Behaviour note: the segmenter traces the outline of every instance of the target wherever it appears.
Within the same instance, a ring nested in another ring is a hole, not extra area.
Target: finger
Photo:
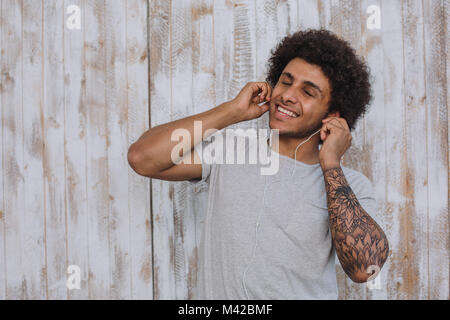
[[[322,119],[322,122],[326,123],[327,122],[331,121],[335,119],[338,119],[338,117],[330,116],[329,117],[325,117],[327,118]]]
[[[254,91],[258,97],[258,102],[260,102],[264,101],[264,97],[266,96],[267,89],[265,86],[263,82],[255,82],[254,85]]]
[[[336,121],[331,121],[327,123],[329,130],[330,128],[330,133],[335,133],[339,132],[341,134],[349,134],[349,131],[348,131],[341,126],[336,124]],[[332,129],[334,130],[331,130]]]
[[[338,118],[336,116],[328,115],[321,120],[323,121],[329,121],[334,118]]]
[[[265,102],[262,106],[261,104],[260,115],[261,115],[268,111],[270,107],[269,103]]]
[[[263,82],[261,83],[262,85],[262,90],[261,97],[261,101],[264,101],[268,94],[268,90],[267,83]]]
[[[345,129],[342,123],[340,122],[336,119],[337,120],[328,122],[330,125],[336,126],[334,127],[341,129],[345,131]]]
[[[333,117],[333,118],[326,122],[326,123],[335,124],[333,125],[337,126],[342,129],[345,130],[345,128],[343,124],[342,123],[339,118]]]
[[[341,123],[344,125],[345,129],[349,131],[350,133],[350,129],[347,122],[344,118],[340,118],[342,119]]]
[[[323,142],[325,139],[325,133],[323,129],[321,127],[320,134],[320,138]]]
[[[346,122],[345,119],[341,118],[335,118],[334,124],[335,123],[337,122],[340,127],[344,130],[346,130],[345,125]]]
[[[328,132],[332,133],[331,132],[329,128],[329,124],[325,123],[324,123],[322,127],[320,132],[320,136],[323,141],[325,141],[325,140],[329,134]]]
[[[322,126],[320,134],[323,141],[325,141],[325,139],[332,133],[336,131],[334,130],[340,129],[342,129],[341,128],[331,123],[326,123]]]
[[[251,82],[251,88],[254,96],[257,96],[261,94],[263,90],[262,85],[258,82]]]
[[[268,83],[267,82],[263,82],[264,86],[264,90],[262,95],[262,99],[265,100],[270,101],[270,98],[272,93],[272,89]]]
[[[268,93],[267,100],[270,101],[272,94],[272,88],[266,81],[268,89]]]
[[[263,82],[261,82],[262,87],[261,100],[264,101],[265,99],[265,97],[267,97],[268,90],[267,85],[267,83]]]
[[[334,120],[335,123],[337,121],[339,125],[342,129],[350,131],[347,123],[345,119],[344,118],[334,117],[331,117],[321,120],[325,123],[330,122]]]

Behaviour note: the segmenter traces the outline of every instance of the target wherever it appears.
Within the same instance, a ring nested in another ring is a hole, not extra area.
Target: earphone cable
[[[247,300],[249,300],[249,298],[245,282],[245,277],[248,270],[255,255],[257,246],[257,241],[258,229],[260,225],[261,212],[258,212],[257,220],[255,226],[255,244],[253,248],[252,256],[243,274],[242,281],[246,296],[247,296]],[[306,140],[298,144],[298,145],[295,150],[294,160],[295,160],[293,172],[292,171],[291,178],[294,175],[296,166],[296,156],[297,150],[300,146],[308,141],[311,137],[320,132],[321,128],[314,133]],[[266,175],[265,180],[263,196],[263,205],[265,208],[265,199],[266,191],[268,186],[267,181],[267,177]],[[271,153],[272,151],[272,136],[273,132],[272,130],[269,139],[269,147]]]

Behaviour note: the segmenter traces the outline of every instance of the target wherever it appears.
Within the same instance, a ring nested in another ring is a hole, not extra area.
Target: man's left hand
[[[345,119],[340,117],[328,117],[322,120],[323,125],[320,132],[320,137],[323,141],[319,154],[320,163],[323,170],[331,168],[339,167],[341,158],[343,155],[351,145],[352,137],[347,123]]]

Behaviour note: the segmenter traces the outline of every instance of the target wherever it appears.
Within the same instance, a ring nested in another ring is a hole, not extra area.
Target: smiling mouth
[[[276,104],[275,106],[276,110],[277,113],[284,117],[291,118],[295,118],[299,117],[299,115],[280,106],[281,105]]]

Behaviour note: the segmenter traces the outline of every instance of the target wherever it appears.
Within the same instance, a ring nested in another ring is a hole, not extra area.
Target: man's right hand
[[[243,87],[239,93],[234,99],[229,102],[230,108],[232,108],[232,112],[235,113],[240,122],[254,119],[259,117],[269,110],[269,103],[272,93],[272,89],[270,85],[266,82],[249,82]],[[260,106],[257,105],[265,101],[268,102]]]

